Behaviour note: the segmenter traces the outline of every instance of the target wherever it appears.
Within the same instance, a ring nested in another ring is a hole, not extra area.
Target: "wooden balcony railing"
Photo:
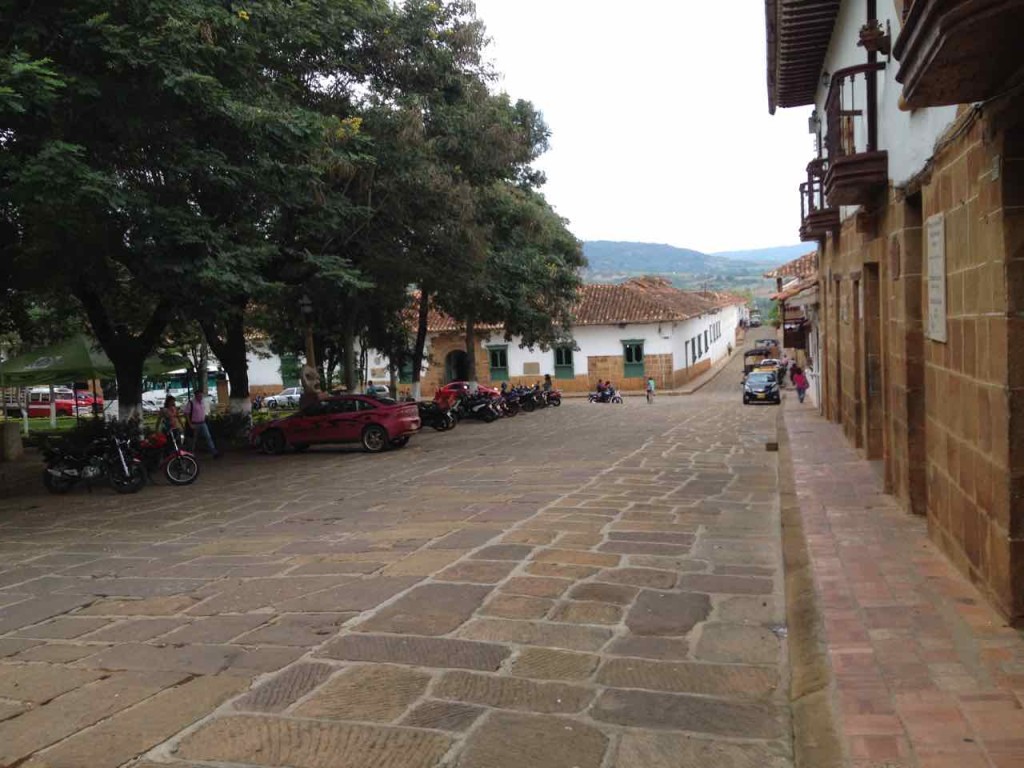
[[[884,62],[871,62],[839,70],[833,75],[825,106],[827,125],[825,144],[827,152],[828,169],[825,175],[825,192],[831,206],[867,204],[878,189],[886,187],[888,180],[887,153],[878,149],[878,123],[877,74],[885,68]]]
[[[828,163],[820,158],[809,163],[807,171],[807,181],[800,185],[801,199],[801,222],[800,235],[802,241],[817,241],[823,239],[828,233],[839,229],[840,219],[838,209],[829,207],[825,193],[824,178]]]

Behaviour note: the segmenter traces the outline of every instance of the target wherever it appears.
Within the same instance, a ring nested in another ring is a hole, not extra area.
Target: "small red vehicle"
[[[463,394],[469,393],[470,389],[470,383],[465,381],[454,381],[438,389],[434,396],[434,402],[445,408],[450,408],[458,397]],[[478,385],[477,389],[480,394],[487,394],[497,398],[500,394],[500,390],[494,388]]]
[[[290,416],[258,425],[250,432],[250,443],[265,453],[278,454],[290,447],[301,452],[316,444],[347,443],[358,442],[369,452],[381,452],[390,447],[403,447],[420,428],[420,417],[416,403],[398,403],[389,399],[358,395],[342,395],[325,398]]]

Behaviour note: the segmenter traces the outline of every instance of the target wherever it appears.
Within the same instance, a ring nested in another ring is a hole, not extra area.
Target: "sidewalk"
[[[832,701],[848,765],[860,768],[1024,768],[1024,633],[1011,629],[969,582],[962,577],[928,539],[925,519],[904,514],[892,497],[884,495],[875,472],[846,442],[839,428],[788,396],[785,406],[785,420],[791,445],[797,494],[813,568],[815,591],[822,611],[833,682]]]

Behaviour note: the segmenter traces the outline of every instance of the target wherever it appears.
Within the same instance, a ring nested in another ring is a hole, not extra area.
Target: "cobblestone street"
[[[38,493],[4,501],[0,513],[0,765],[55,768],[121,766],[144,754],[138,765],[242,765],[353,768],[455,766],[462,768],[660,768],[696,765],[777,768],[791,765],[775,453],[764,449],[775,438],[777,409],[740,407],[738,360],[697,395],[602,406],[579,401],[492,425],[465,423],[452,433],[423,433],[405,449],[376,457],[349,450],[272,457],[241,455],[207,466],[197,486],[179,491],[159,485],[127,499],[103,490],[57,498]]]

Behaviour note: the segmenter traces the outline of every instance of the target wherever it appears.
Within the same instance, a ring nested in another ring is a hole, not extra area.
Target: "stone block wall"
[[[1015,352],[1006,345],[1010,305],[1008,290],[1008,259],[1004,242],[1003,175],[993,172],[1003,154],[1003,137],[985,138],[986,122],[980,121],[938,156],[931,182],[922,188],[924,220],[936,213],[945,214],[948,330],[947,344],[925,339],[926,431],[929,524],[934,540],[972,580],[980,584],[1007,615],[1024,617],[1024,583],[1012,581],[1012,528],[1010,495],[1012,394],[1007,359]]]
[[[1013,586],[1014,608],[1018,615],[1024,615],[1024,127],[1019,125],[1004,136],[1002,206],[1008,313],[989,321],[989,352],[992,356],[1006,352],[1006,372],[1008,385],[1010,446],[1009,450],[1010,492],[1008,565],[1010,582]]]
[[[882,263],[883,278],[882,326],[884,337],[884,356],[885,400],[887,416],[883,434],[883,449],[886,489],[897,497],[908,511],[922,515],[926,513],[925,403],[923,314],[924,310],[923,243],[921,196],[917,194],[908,199],[893,199],[890,203],[886,228],[888,252]]]
[[[1009,130],[985,118],[949,139],[935,156],[929,175],[909,197],[901,190],[890,190],[873,210],[848,217],[838,235],[826,241],[821,262],[822,329],[824,333],[824,409],[867,458],[882,458],[888,490],[911,512],[927,514],[931,536],[956,565],[1013,621],[1024,622],[1024,129]],[[928,313],[926,220],[941,212],[945,218],[948,341],[927,339]]]

